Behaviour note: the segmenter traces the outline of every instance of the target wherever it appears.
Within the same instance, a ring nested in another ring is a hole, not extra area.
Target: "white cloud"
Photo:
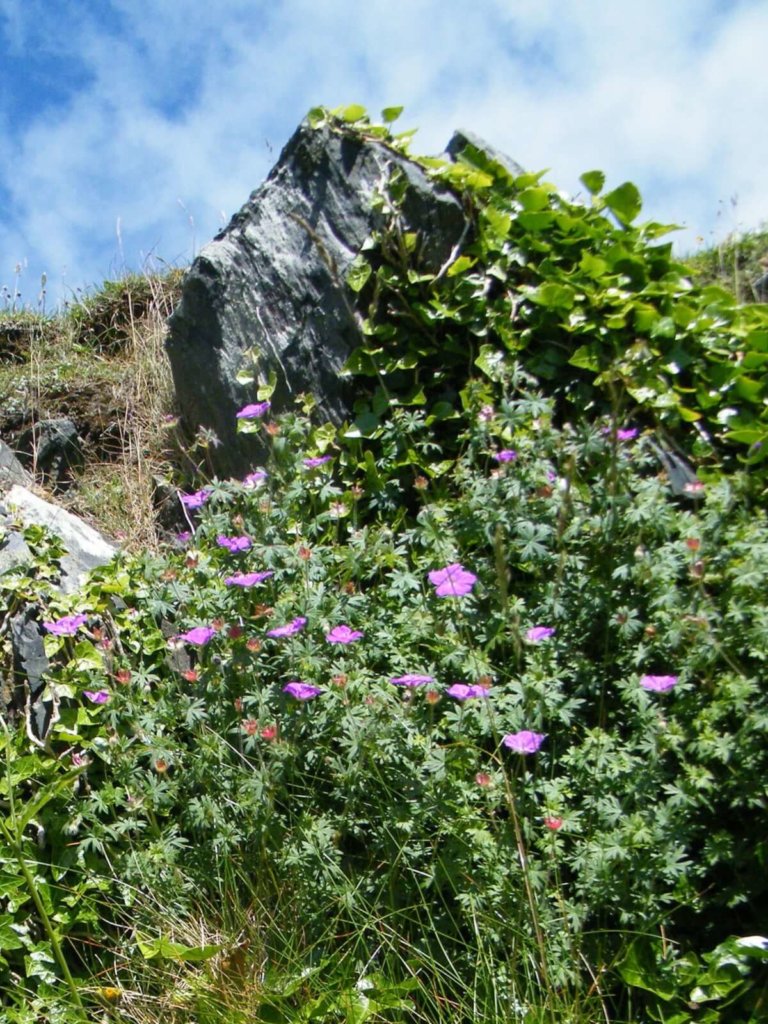
[[[645,198],[645,216],[689,223],[688,241],[715,228],[718,209],[728,209],[723,229],[768,219],[768,198],[761,179],[768,155],[768,139],[761,129],[768,92],[761,59],[768,46],[768,8],[756,0],[725,4],[716,0],[647,0],[641,5],[604,4],[601,0],[389,0],[287,0],[271,4],[242,0],[154,0],[116,0],[102,6],[79,0],[53,5],[36,0],[0,0],[0,18],[9,52],[46,54],[73,67],[60,103],[25,101],[24,91],[8,89],[16,106],[0,106],[0,122],[16,126],[0,156],[0,195],[9,194],[0,215],[0,284],[8,282],[16,262],[27,259],[32,292],[43,268],[56,288],[94,283],[122,268],[115,226],[120,223],[124,260],[134,268],[150,250],[167,260],[186,259],[247,199],[309,106],[361,101],[376,113],[383,105],[406,104],[405,124],[419,127],[415,150],[440,151],[456,126],[469,127],[531,169],[551,168],[549,179],[573,191],[583,170],[601,166],[613,185],[628,178],[637,181]],[[738,193],[736,213],[727,200]]]

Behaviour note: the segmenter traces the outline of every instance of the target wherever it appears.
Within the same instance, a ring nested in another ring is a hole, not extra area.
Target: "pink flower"
[[[332,457],[328,455],[305,458],[303,461],[304,466],[308,468],[316,468],[330,461]]]
[[[394,685],[411,688],[416,688],[434,682],[434,678],[428,675],[407,674],[402,676],[390,678],[390,682]]]
[[[629,441],[635,439],[639,432],[637,428],[628,428],[626,429],[620,429],[616,431],[616,436],[619,441]]]
[[[664,692],[673,688],[678,683],[678,676],[672,675],[643,675],[640,679],[640,686],[647,691],[658,692]]]
[[[482,406],[478,414],[478,420],[482,423],[487,423],[492,421],[495,416],[495,408],[491,405],[487,404]]]
[[[217,545],[226,549],[233,553],[248,550],[251,546],[251,541],[249,537],[245,536],[238,536],[230,537],[223,535],[218,535],[216,540]]]
[[[180,494],[180,499],[183,505],[189,509],[198,509],[206,502],[210,494],[210,488],[204,488],[201,490],[188,494]]]
[[[435,570],[428,573],[429,582],[435,586],[436,595],[440,597],[453,596],[464,596],[470,593],[477,579],[475,575],[465,570],[463,566],[458,563],[454,563],[439,570]]]
[[[515,450],[509,449],[505,449],[496,453],[492,456],[498,463],[508,463],[516,460],[517,454]]]
[[[292,681],[283,686],[283,691],[289,694],[300,701],[307,701],[322,693],[322,689],[301,681]]]
[[[551,831],[558,831],[563,825],[563,818],[551,816],[546,816],[544,819],[544,825]]]
[[[502,743],[511,750],[521,754],[529,754],[537,752],[545,739],[546,735],[527,730],[523,730],[513,734],[506,734],[502,739]]]
[[[86,690],[82,694],[95,704],[104,704],[109,700],[110,696],[109,692],[105,690],[94,691]]]
[[[462,701],[474,698],[482,698],[488,696],[488,688],[478,684],[474,684],[470,685],[461,683],[454,683],[446,690],[446,694],[458,700]]]
[[[299,616],[287,624],[273,628],[267,632],[267,636],[275,638],[280,638],[294,635],[301,631],[305,626],[307,622],[306,617]]]
[[[538,626],[530,629],[526,632],[526,639],[530,642],[537,643],[550,638],[555,632],[555,627]]]
[[[263,482],[267,477],[267,472],[259,469],[248,474],[243,480],[243,485],[252,488]]]
[[[333,628],[325,637],[326,641],[333,644],[348,644],[363,638],[364,632],[353,630],[347,625],[342,624]]]
[[[184,634],[181,634],[178,639],[200,646],[207,644],[215,634],[215,630],[209,627],[199,626],[193,628]]]
[[[249,419],[260,418],[270,409],[271,405],[270,400],[247,405],[237,412],[236,418],[241,419]]]
[[[237,573],[225,579],[225,586],[231,586],[250,587],[258,584],[275,574],[271,571],[264,571],[266,572]]]
[[[43,628],[48,632],[59,636],[74,635],[77,631],[87,620],[87,616],[82,613],[69,616],[65,616],[55,621],[43,623]]]

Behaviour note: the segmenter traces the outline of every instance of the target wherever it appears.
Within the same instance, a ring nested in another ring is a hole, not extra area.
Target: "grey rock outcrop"
[[[3,498],[3,509],[0,513],[0,526],[11,526],[14,514],[25,526],[33,524],[43,526],[60,537],[68,553],[61,559],[62,574],[58,585],[62,593],[68,594],[77,591],[87,571],[109,562],[118,550],[93,528],[66,510],[43,500],[24,487],[15,484]],[[24,560],[24,554],[19,542],[24,540],[17,534],[9,534],[5,545],[0,548],[0,572],[12,567],[9,559]],[[5,548],[11,549],[4,556]]]
[[[73,469],[83,464],[83,452],[82,443],[75,424],[66,418],[39,421],[22,433],[18,442],[20,458],[28,468],[33,466],[44,479],[63,484]]]
[[[9,446],[0,440],[0,494],[2,494],[15,484],[27,486],[33,482],[32,477],[23,466]]]
[[[111,560],[117,549],[91,527],[67,511],[43,500],[22,486],[13,485],[0,506],[0,576],[32,561],[33,555],[17,526],[42,525],[60,537],[67,553],[61,558],[61,574],[55,585],[63,594],[73,593],[78,589],[88,571]],[[45,696],[45,674],[49,667],[45,651],[40,609],[32,603],[13,614],[8,624],[12,659],[11,675],[0,688],[0,714],[25,714],[29,736],[43,742],[56,713],[56,698]]]
[[[402,210],[407,229],[418,233],[418,257],[427,272],[436,272],[467,236],[468,223],[456,194],[434,184],[417,164],[398,154],[381,141],[347,136],[328,127],[314,129],[304,123],[286,145],[274,170],[222,233],[200,251],[184,282],[181,300],[171,319],[167,347],[183,421],[190,430],[211,429],[221,443],[210,452],[215,470],[221,475],[241,475],[250,468],[259,449],[254,436],[236,434],[236,411],[255,400],[253,388],[240,385],[235,379],[248,349],[258,350],[260,376],[273,370],[278,378],[272,404],[278,411],[300,392],[313,393],[322,414],[337,424],[349,416],[354,395],[338,373],[351,352],[361,343],[353,292],[344,283],[348,268],[379,221],[373,197],[394,169],[400,169],[407,184]]]

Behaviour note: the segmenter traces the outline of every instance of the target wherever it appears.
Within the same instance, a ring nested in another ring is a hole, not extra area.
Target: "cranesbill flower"
[[[629,441],[635,439],[639,432],[637,428],[628,428],[626,429],[620,429],[616,431],[616,436],[619,441]]]
[[[225,579],[225,585],[230,586],[250,587],[258,584],[275,574],[271,571],[264,571],[266,572],[237,573]]]
[[[474,698],[488,697],[488,688],[478,684],[471,684],[455,683],[446,689],[446,694],[458,700],[462,701]]]
[[[511,750],[521,754],[529,754],[537,752],[545,739],[546,735],[527,730],[523,730],[513,734],[506,734],[502,739],[502,743]]]
[[[292,636],[300,632],[305,626],[307,622],[306,617],[301,616],[296,618],[289,623],[274,628],[267,632],[267,636],[277,638]]]
[[[647,691],[658,692],[664,692],[673,688],[678,683],[678,676],[672,675],[648,675],[641,676],[640,681],[640,686]]]
[[[202,626],[198,626],[179,636],[180,640],[200,646],[207,644],[215,634],[215,630],[209,627]]]
[[[58,636],[74,635],[77,631],[87,620],[87,616],[83,613],[79,613],[71,616],[65,616],[55,621],[43,623],[43,628],[48,632]]]
[[[328,643],[337,644],[349,644],[363,638],[364,632],[354,630],[347,625],[342,624],[331,629],[325,638]]]
[[[428,675],[406,674],[402,676],[390,678],[390,682],[395,685],[404,687],[415,688],[434,682],[434,678]]]
[[[256,470],[246,475],[246,476],[243,480],[243,485],[252,488],[257,486],[267,478],[267,472],[263,470]]]
[[[526,632],[526,639],[530,642],[537,643],[550,638],[555,632],[555,627],[538,626],[530,629]]]
[[[440,597],[451,596],[464,596],[470,593],[477,579],[475,575],[468,571],[459,563],[454,563],[439,570],[435,570],[428,573],[429,582],[435,586],[436,595]]]
[[[82,694],[95,704],[104,704],[109,700],[110,696],[109,692],[105,690],[94,691],[86,690]]]
[[[226,549],[233,553],[248,550],[251,546],[251,541],[249,537],[243,535],[239,536],[229,537],[225,535],[218,535],[216,540],[217,545]]]
[[[492,456],[498,463],[508,463],[514,461],[517,457],[517,451],[510,449],[503,449]]]
[[[302,701],[307,701],[322,693],[322,689],[301,681],[292,681],[283,686],[283,691],[294,697],[296,699]]]
[[[236,418],[241,419],[251,419],[260,418],[271,408],[271,404],[269,400],[261,402],[246,405],[236,413]]]
[[[211,488],[204,488],[190,494],[180,494],[180,499],[183,505],[188,509],[198,509],[206,502],[211,492]]]
[[[328,455],[305,458],[303,461],[304,466],[308,468],[316,468],[326,463],[331,460],[332,456]]]

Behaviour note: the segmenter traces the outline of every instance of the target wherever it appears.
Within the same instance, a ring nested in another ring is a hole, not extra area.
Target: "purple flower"
[[[267,477],[267,472],[263,470],[257,470],[248,474],[243,480],[243,485],[252,488],[263,482]]]
[[[555,627],[537,626],[530,629],[526,632],[526,639],[532,643],[537,643],[550,638],[555,632]]]
[[[294,635],[301,631],[305,626],[307,622],[306,617],[299,616],[287,624],[273,628],[267,632],[267,636],[278,638],[286,637]]]
[[[488,688],[478,684],[471,685],[460,683],[454,683],[446,690],[446,694],[458,700],[462,701],[474,698],[483,698],[488,696]]]
[[[496,453],[492,456],[498,463],[506,463],[514,461],[517,457],[517,451],[510,449],[505,449]]]
[[[407,674],[402,676],[390,678],[390,682],[395,685],[412,688],[419,687],[434,682],[434,678],[428,675]]]
[[[261,402],[247,405],[237,412],[236,418],[241,419],[251,419],[260,418],[271,408],[271,404],[269,400]]]
[[[109,692],[105,690],[94,691],[86,690],[82,694],[95,704],[104,704],[109,700],[110,696]]]
[[[328,455],[324,455],[322,456],[305,458],[303,461],[304,466],[308,468],[316,468],[326,463],[331,460],[332,456]]]
[[[292,681],[283,686],[283,691],[289,694],[299,701],[307,701],[322,693],[322,689],[301,681]]]
[[[331,629],[325,638],[328,643],[337,644],[348,644],[363,638],[364,632],[353,630],[347,625],[342,624]]]
[[[523,730],[513,734],[506,734],[502,739],[503,745],[516,752],[522,754],[536,753],[546,737],[546,734],[541,734],[527,730]]]
[[[639,430],[636,428],[628,428],[626,429],[620,429],[616,431],[616,436],[619,441],[630,441],[637,437]]]
[[[193,628],[187,632],[180,635],[178,639],[200,646],[207,644],[215,634],[216,631],[211,627],[199,626]]]
[[[190,494],[180,494],[180,499],[185,508],[190,509],[198,509],[206,502],[211,492],[211,488],[204,488]]]
[[[178,545],[183,545],[191,539],[192,535],[191,531],[185,530],[177,533],[175,540]]]
[[[87,615],[80,613],[70,616],[65,616],[53,622],[44,622],[43,627],[47,632],[61,636],[70,635],[74,635],[80,627],[87,621]]]
[[[218,535],[216,539],[217,545],[225,548],[233,553],[248,550],[251,546],[251,541],[249,537],[245,536],[240,536],[228,537],[224,535]]]
[[[673,688],[678,683],[678,676],[672,675],[653,675],[647,674],[640,677],[640,686],[647,691],[658,692],[664,692]]]
[[[436,587],[436,595],[440,597],[453,596],[464,596],[470,593],[477,579],[475,575],[469,572],[460,564],[454,563],[442,569],[428,572],[428,580]]]
[[[271,571],[265,571],[263,572],[237,573],[225,579],[225,585],[230,586],[250,587],[258,584],[275,574]]]

